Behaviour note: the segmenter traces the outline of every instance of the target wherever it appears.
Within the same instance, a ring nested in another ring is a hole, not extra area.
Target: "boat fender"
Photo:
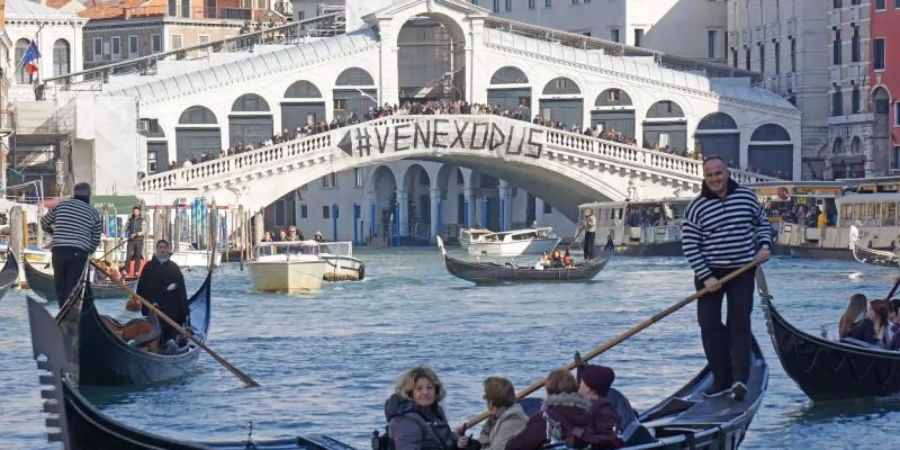
[[[365,275],[365,267],[366,267],[364,263],[362,263],[359,268],[358,271],[358,280],[361,281],[364,279]]]

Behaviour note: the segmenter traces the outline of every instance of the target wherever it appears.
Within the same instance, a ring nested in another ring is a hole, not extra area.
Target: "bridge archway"
[[[281,105],[281,129],[290,132],[296,132],[300,128],[318,123],[326,120],[326,106],[321,92],[315,84],[306,80],[299,80],[290,85],[285,91]]]
[[[442,236],[451,237],[457,236],[459,228],[468,226],[466,220],[468,216],[467,209],[466,193],[467,189],[466,180],[462,170],[459,166],[451,164],[443,164],[439,170],[436,179],[441,199],[437,224],[446,224],[447,229],[437,230]]]
[[[334,103],[334,118],[343,123],[349,123],[355,119],[362,121],[369,111],[377,106],[377,91],[373,77],[366,70],[356,67],[351,67],[340,73],[336,80],[333,93]]]
[[[512,66],[506,66],[497,70],[492,76],[490,82],[490,87],[487,92],[488,104],[494,107],[498,107],[502,110],[516,111],[519,110],[526,119],[531,120],[531,102],[532,92],[528,77],[523,71],[516,67]]]
[[[574,125],[580,133],[583,126],[583,111],[584,113],[582,90],[575,81],[566,77],[558,77],[545,84],[540,101],[540,114],[543,119],[562,123],[568,131]]]
[[[369,184],[369,192],[372,197],[369,207],[369,220],[372,225],[370,233],[381,238],[386,244],[397,228],[396,223],[399,212],[397,201],[397,184],[395,175],[389,166],[380,165],[372,168]]]
[[[229,147],[233,147],[239,144],[249,144],[255,146],[269,139],[274,135],[272,114],[267,101],[258,94],[243,94],[234,101],[229,118]]]
[[[400,210],[400,236],[410,235],[422,238],[431,238],[431,188],[432,184],[430,176],[423,166],[419,164],[412,164],[406,170],[403,177],[402,187],[398,192],[398,199]]]
[[[437,13],[426,13],[408,18],[400,28],[397,41],[398,51],[398,76],[399,96],[401,103],[412,102],[465,100],[465,53],[466,41],[464,32],[456,21],[445,15]]]
[[[677,152],[685,152],[687,148],[687,124],[685,115],[681,107],[673,101],[665,100],[654,103],[649,109],[643,124],[643,142],[645,147],[662,149],[669,147]]]
[[[200,161],[205,158],[217,157],[221,151],[222,147],[221,131],[214,113],[206,107],[197,105],[188,108],[180,115],[176,132],[176,147],[177,161],[181,163],[188,161]]]
[[[725,113],[717,112],[705,116],[699,123],[695,134],[696,150],[704,156],[720,156],[728,163],[729,167],[740,167],[740,134],[736,123],[732,117]]]
[[[594,108],[591,113],[591,126],[597,128],[602,132],[618,132],[630,137],[634,138],[635,134],[635,110],[631,97],[623,90],[616,88],[611,88],[603,91],[595,100]]]
[[[787,130],[776,124],[766,124],[759,127],[752,133],[748,150],[748,160],[751,167],[755,168],[762,174],[784,179],[792,179],[793,171],[793,144]]]

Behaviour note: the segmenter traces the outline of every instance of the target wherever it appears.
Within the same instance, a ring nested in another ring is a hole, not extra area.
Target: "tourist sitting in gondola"
[[[624,445],[617,432],[619,417],[612,405],[604,399],[592,399],[579,393],[579,384],[568,370],[558,369],[551,372],[546,379],[545,388],[548,395],[543,404],[541,412],[531,416],[524,430],[508,442],[506,450],[538,450],[546,444],[563,444],[574,448],[613,449]],[[611,372],[602,371],[603,373],[592,374],[591,383],[596,391],[605,393],[612,384]]]
[[[562,261],[564,267],[569,268],[567,267],[572,267],[574,266],[574,262],[572,258],[569,250],[566,250],[563,256]]]
[[[564,264],[561,253],[557,250],[554,250],[551,255],[550,260],[550,267],[555,268],[563,268]]]
[[[159,240],[156,244],[156,251],[151,261],[147,264],[142,273],[137,286],[137,294],[155,305],[167,316],[180,325],[185,326],[189,320],[189,306],[184,279],[179,266],[170,260],[170,252],[168,240]],[[167,349],[167,353],[172,351],[180,334],[163,320],[160,338],[163,348]],[[148,315],[150,311],[145,305],[142,309],[142,315]]]
[[[396,385],[395,392],[386,402],[384,408],[388,426],[388,436],[393,445],[393,450],[447,450],[458,448],[459,444],[468,444],[467,439],[460,439],[449,426],[444,412],[439,403],[444,399],[446,393],[440,380],[432,369],[420,366],[407,371]],[[474,447],[476,441],[471,440]]]
[[[481,446],[482,450],[504,450],[509,440],[520,433],[525,427],[528,417],[522,407],[516,403],[516,397],[513,385],[508,379],[497,377],[488,377],[484,382],[484,396],[490,416],[482,428],[478,441]],[[467,438],[463,437],[461,442],[467,445]]]
[[[889,302],[882,300],[874,300],[869,303],[869,307],[866,316],[852,328],[847,334],[847,338],[852,338],[880,348],[889,348],[891,340],[889,328]]]
[[[890,317],[889,315],[890,325],[889,330],[892,336],[889,348],[891,350],[900,350],[900,299],[892,299],[890,302]]]
[[[852,329],[866,317],[867,305],[868,302],[866,296],[858,293],[851,296],[848,306],[841,318],[839,322],[839,339],[843,339],[848,336],[851,329]]]

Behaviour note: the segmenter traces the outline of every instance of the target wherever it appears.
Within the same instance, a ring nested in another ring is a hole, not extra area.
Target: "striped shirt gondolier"
[[[47,214],[41,219],[41,226],[44,231],[52,235],[52,239],[50,245],[51,249],[61,247],[77,248],[92,254],[100,244],[102,231],[102,225],[100,213],[82,199],[71,199],[58,204]]]
[[[766,215],[753,190],[739,186],[734,180],[728,180],[727,195],[722,199],[710,191],[704,183],[701,193],[687,208],[682,231],[682,245],[684,254],[697,277],[701,282],[712,276],[711,268],[738,268],[753,261],[761,246],[772,246],[772,230]]]

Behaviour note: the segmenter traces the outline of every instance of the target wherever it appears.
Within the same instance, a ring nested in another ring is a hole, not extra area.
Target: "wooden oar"
[[[588,361],[592,359],[647,328],[702,296],[710,292],[708,288],[703,289],[672,305],[648,319],[620,334],[604,344],[583,356],[583,361]],[[723,285],[743,273],[758,266],[760,262],[756,260],[726,275],[726,276],[718,281]],[[544,386],[547,379],[543,378],[535,383],[516,394],[516,399],[519,400],[531,394]],[[490,416],[490,412],[485,411],[466,422],[464,427],[471,428]],[[573,362],[561,368],[565,370],[571,370],[576,367]]]
[[[208,353],[218,362],[243,382],[246,387],[259,387],[258,383],[231,364],[196,338],[155,306],[132,290],[120,280],[112,280],[132,298],[138,300],[141,304],[157,314],[157,316],[180,333],[183,336]],[[93,260],[90,262],[93,267],[105,274],[107,273]]]
[[[899,286],[900,288],[900,277],[898,277],[896,281],[885,300],[891,301],[890,300],[896,292],[898,288]]]

